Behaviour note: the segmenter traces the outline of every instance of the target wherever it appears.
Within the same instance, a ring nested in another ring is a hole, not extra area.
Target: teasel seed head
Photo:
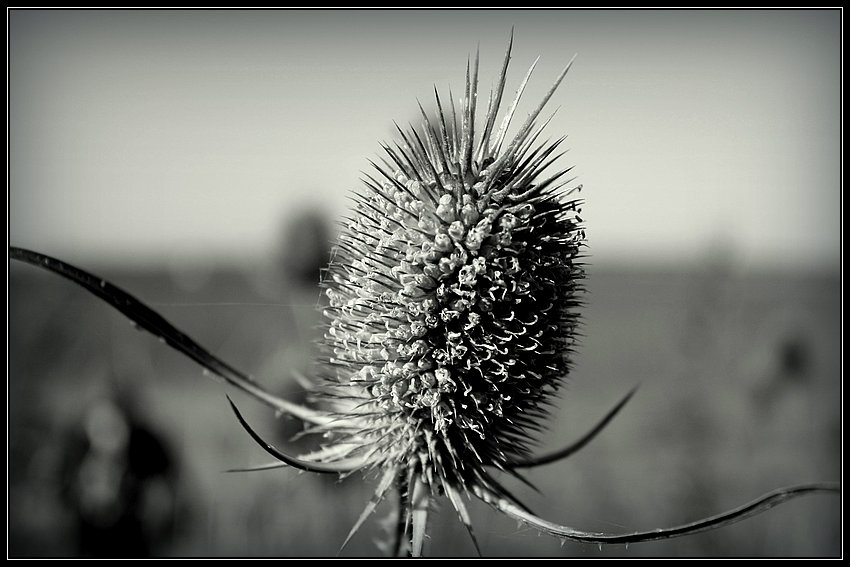
[[[342,228],[324,283],[328,300],[324,345],[328,369],[318,386],[318,399],[336,412],[340,421],[326,426],[327,433],[349,449],[335,458],[363,457],[369,467],[401,471],[425,485],[433,496],[448,492],[469,493],[475,486],[502,494],[491,474],[527,457],[529,446],[569,370],[579,322],[584,270],[581,259],[585,236],[578,201],[564,176],[568,170],[550,171],[563,139],[539,143],[541,110],[570,67],[566,67],[549,93],[506,145],[506,134],[528,76],[499,128],[495,128],[505,87],[510,47],[481,123],[476,120],[478,59],[468,68],[461,112],[446,111],[438,94],[431,117],[421,106],[422,126],[399,131],[395,146],[384,145],[385,159],[363,178],[363,187],[355,196],[352,214]]]

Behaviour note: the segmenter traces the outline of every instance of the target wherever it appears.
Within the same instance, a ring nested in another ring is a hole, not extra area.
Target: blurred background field
[[[681,272],[590,268],[583,343],[574,372],[539,450],[554,449],[581,435],[633,386],[641,385],[636,396],[601,436],[571,459],[530,471],[529,478],[540,492],[507,481],[532,509],[544,517],[585,529],[616,532],[670,526],[720,512],[781,486],[841,478],[841,289],[838,274],[752,274],[715,259]],[[14,263],[9,270],[9,554],[14,557],[94,554],[110,548],[79,549],[73,501],[68,500],[68,459],[86,414],[97,401],[116,392],[131,399],[131,414],[163,441],[173,461],[172,497],[143,520],[164,528],[145,551],[160,556],[334,556],[371,493],[373,479],[354,476],[343,481],[287,470],[230,474],[225,470],[269,461],[237,423],[225,400],[229,392],[261,433],[282,446],[299,427],[216,380],[94,298],[57,277]],[[147,302],[206,347],[278,392],[297,399],[301,388],[291,379],[292,370],[310,374],[319,293],[312,282],[286,274],[277,258],[252,272],[220,266],[187,274],[176,270],[105,271],[100,274]],[[520,526],[480,504],[473,505],[475,529],[486,556],[837,556],[842,550],[840,497],[814,496],[794,501],[730,528],[678,540],[602,548],[561,542]],[[433,519],[426,551],[431,556],[470,556],[475,552],[451,509],[444,507]],[[389,510],[382,508],[342,553],[343,557],[379,555],[373,543]]]

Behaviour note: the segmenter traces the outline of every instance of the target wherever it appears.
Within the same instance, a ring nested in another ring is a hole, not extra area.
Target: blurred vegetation
[[[223,395],[232,394],[252,424],[273,443],[286,444],[301,428],[203,374],[200,368],[146,334],[137,332],[122,316],[62,279],[22,265],[9,266],[8,547],[10,557],[57,557],[140,555],[190,557],[333,556],[370,496],[372,486],[358,475],[343,480],[285,470],[227,474],[226,469],[268,462],[265,455],[236,423]],[[538,515],[584,529],[616,532],[670,526],[724,511],[781,486],[841,478],[841,289],[839,275],[744,274],[719,261],[679,272],[590,269],[584,336],[573,375],[541,443],[541,450],[561,446],[583,433],[633,385],[642,384],[636,396],[601,436],[572,459],[533,470],[529,479],[540,491],[505,481]],[[222,265],[191,274],[175,268],[100,274],[145,301],[210,350],[283,395],[302,399],[292,371],[310,374],[322,298],[316,285],[327,233],[320,217],[305,216],[287,236],[277,261],[250,273]],[[474,525],[484,553],[490,556],[661,557],[839,556],[841,549],[841,498],[816,496],[794,501],[730,528],[677,540],[604,548],[560,542],[520,526],[479,503],[472,506]],[[79,468],[93,445],[90,414],[106,400],[120,413],[105,444],[116,447],[122,428],[144,430],[159,448],[140,453],[149,470],[158,458],[167,462],[155,476],[161,485],[151,496],[140,486],[124,495],[135,524],[117,536],[104,519],[99,532],[83,524],[80,499],[68,496],[81,477]],[[443,507],[432,521],[427,556],[472,556],[475,551],[450,507]],[[378,555],[373,542],[390,510],[384,505],[342,553],[343,557]],[[309,446],[310,438],[293,442]]]

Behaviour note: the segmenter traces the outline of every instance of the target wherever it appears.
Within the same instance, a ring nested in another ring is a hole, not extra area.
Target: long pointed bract
[[[429,501],[430,497],[426,484],[419,478],[415,478],[412,490],[411,512],[412,518],[412,530],[411,553],[412,557],[421,557],[425,539],[428,516]]]
[[[814,493],[841,493],[840,484],[818,483],[779,489],[766,494],[748,503],[727,512],[678,526],[623,534],[614,534],[584,531],[551,522],[531,514],[508,500],[482,490],[477,490],[476,494],[484,501],[509,516],[551,535],[561,538],[584,543],[611,544],[627,544],[680,537],[712,530],[733,524],[764,512],[777,505],[794,498]]]
[[[513,31],[512,29],[509,43],[507,48],[501,70],[496,83],[496,90],[495,95],[491,97],[490,103],[486,117],[485,124],[477,155],[478,161],[482,161],[489,148],[490,137],[501,106],[501,102],[506,82],[507,70],[509,65],[513,42]]]
[[[513,468],[524,468],[540,466],[560,460],[572,455],[584,447],[602,431],[607,425],[619,412],[632,397],[638,388],[635,387],[613,408],[606,415],[598,424],[578,440],[570,445],[560,450],[544,455],[538,457],[514,461],[509,464]]]
[[[307,408],[271,394],[249,377],[213,355],[206,349],[174,326],[158,313],[127,292],[105,280],[78,267],[44,254],[16,247],[10,247],[9,252],[10,258],[47,270],[66,278],[98,297],[128,317],[134,325],[151,333],[162,340],[168,345],[190,358],[211,372],[223,378],[229,383],[251,395],[260,401],[283,413],[289,414],[308,422],[317,424],[328,423],[330,419],[324,412]]]
[[[372,497],[349,532],[340,548],[340,552],[360,528],[365,520],[372,514],[377,506],[382,500],[386,492],[392,484],[395,479],[397,473],[395,469],[389,469],[383,475]]]
[[[474,533],[470,515],[458,491],[448,482],[443,485],[447,496],[458,514],[459,518],[466,529],[472,541],[478,555],[482,555],[480,547]]]
[[[328,463],[304,460],[287,454],[277,449],[272,445],[268,443],[252,429],[229,396],[227,398],[239,422],[254,440],[259,445],[267,452],[281,461],[291,466],[308,472],[331,473],[351,472],[360,468],[364,465],[363,459],[355,458]]]

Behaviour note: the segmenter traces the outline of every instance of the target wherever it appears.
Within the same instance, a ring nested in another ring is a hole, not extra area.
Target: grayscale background
[[[639,393],[600,437],[573,458],[528,473],[537,489],[505,481],[540,516],[582,529],[617,532],[667,527],[724,511],[780,486],[841,478],[842,348],[841,12],[837,10],[627,11],[447,11],[114,11],[8,10],[8,243],[48,253],[100,274],[145,301],[207,348],[283,395],[300,396],[292,372],[311,373],[319,305],[318,272],[353,189],[396,127],[419,122],[417,100],[431,104],[434,87],[461,97],[467,61],[480,49],[480,91],[485,98],[498,73],[512,28],[515,40],[507,93],[512,95],[531,63],[540,56],[517,116],[529,112],[573,54],[578,58],[551,103],[550,137],[568,135],[562,167],[572,166],[585,202],[589,260],[583,346],[539,450],[556,448],[578,437],[636,384]],[[83,550],[77,530],[79,501],[69,494],[75,443],[104,399],[120,400],[127,422],[143,424],[167,448],[170,475],[140,508],[159,532],[144,550],[156,556],[334,556],[372,492],[373,478],[328,479],[286,470],[235,474],[223,470],[267,461],[231,415],[224,393],[231,393],[258,430],[282,446],[299,427],[216,381],[88,294],[53,275],[11,263],[8,276],[8,554],[13,557],[101,554],[96,542]],[[477,537],[487,556],[643,557],[648,556],[836,556],[842,552],[840,496],[811,496],[720,531],[672,541],[605,548],[560,542],[519,526],[482,504],[471,505]],[[475,551],[450,506],[443,506],[432,522],[427,555],[470,556]],[[341,553],[345,556],[374,556],[383,507]]]

